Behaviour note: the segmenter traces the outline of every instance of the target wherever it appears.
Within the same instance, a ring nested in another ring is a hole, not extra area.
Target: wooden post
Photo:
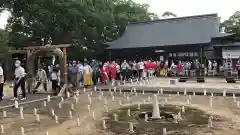
[[[67,85],[68,87],[67,82],[68,84],[67,76],[68,72],[67,71],[67,51],[65,47],[63,49],[63,57],[64,71],[64,84],[66,85],[65,94],[66,98],[67,96],[67,87],[68,89]]]

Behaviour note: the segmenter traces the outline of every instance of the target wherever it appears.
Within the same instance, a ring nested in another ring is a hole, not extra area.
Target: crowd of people
[[[168,60],[164,61],[150,61],[152,60],[128,61],[125,60],[121,62],[111,61],[102,62],[95,60],[90,61],[84,60],[84,62],[78,61],[73,61],[68,63],[68,82],[75,88],[79,88],[96,86],[98,84],[109,84],[114,85],[117,80],[126,81],[136,79],[144,79],[148,77],[155,76],[167,76],[182,75],[187,76],[191,75],[197,72],[201,67],[205,67],[197,60],[191,61],[173,61],[169,62]],[[52,92],[56,96],[61,88],[61,74],[61,69],[58,63],[51,66],[46,66],[44,63],[37,71],[36,77],[36,81],[35,85],[33,89],[33,93],[38,92],[38,87],[42,84],[45,91],[47,91],[48,83],[49,81],[52,85]],[[17,100],[18,96],[17,92],[19,87],[21,87],[22,93],[22,100],[26,100],[25,79],[25,69],[21,65],[21,63],[18,59],[15,63],[15,76],[13,93],[14,97],[13,100]],[[4,79],[3,70],[0,65],[0,100],[2,100],[3,94],[3,89]],[[214,61],[212,64],[210,60],[208,63],[207,69],[217,71],[217,63]]]

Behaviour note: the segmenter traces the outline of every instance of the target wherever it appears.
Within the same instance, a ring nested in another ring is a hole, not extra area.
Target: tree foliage
[[[163,13],[162,16],[163,17],[176,17],[178,16],[174,13],[169,11],[167,11]]]
[[[236,34],[236,36],[240,37],[240,11],[235,12],[232,16],[230,16],[228,20],[224,21],[221,25],[221,29],[225,31],[223,32],[232,33]]]
[[[0,59],[6,58],[5,57],[8,53],[8,32],[4,31],[5,30],[0,29]]]
[[[123,34],[126,26],[129,22],[144,21],[158,18],[155,14],[148,12],[149,5],[145,4],[138,4],[130,0],[14,0],[10,10],[12,15],[9,21],[7,28],[10,32],[9,39],[10,37],[9,44],[11,46],[20,47],[32,45],[39,45],[41,37],[46,39],[51,38],[53,44],[59,44],[68,43],[75,44],[74,55],[85,52],[101,52],[106,41],[111,41],[116,39]]]

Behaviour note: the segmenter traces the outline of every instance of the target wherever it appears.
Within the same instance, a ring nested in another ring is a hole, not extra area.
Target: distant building
[[[150,59],[158,59],[181,60],[187,60],[200,59],[204,62],[207,59],[216,60],[220,63],[222,62],[222,58],[226,57],[226,53],[233,55],[236,59],[240,54],[240,43],[235,40],[233,34],[221,33],[219,29],[220,25],[220,19],[217,14],[205,14],[207,15],[202,15],[183,17],[150,21],[142,22],[132,23],[127,26],[125,31],[123,35],[118,39],[112,42],[108,42],[109,47],[107,49],[111,55],[110,55],[112,59]]]

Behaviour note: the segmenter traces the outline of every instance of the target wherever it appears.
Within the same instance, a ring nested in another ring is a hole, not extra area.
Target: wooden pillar
[[[68,77],[67,73],[68,75],[67,68],[67,52],[66,48],[63,48],[63,64],[64,70],[63,68],[64,74],[64,83],[66,86],[65,90],[64,91],[65,97],[67,97],[68,84],[67,75]]]
[[[67,76],[67,53],[66,48],[63,48],[63,52],[64,56],[63,57],[64,71],[64,83],[67,84],[68,83]]]
[[[27,50],[27,63],[25,64],[27,64],[26,68],[27,66],[27,70],[28,72],[26,77],[27,85],[27,89],[28,93],[32,92],[33,80],[33,74],[34,70],[33,72],[34,68],[33,66],[34,62],[32,61],[34,61],[32,57],[34,56],[31,56],[32,54],[31,50]]]

